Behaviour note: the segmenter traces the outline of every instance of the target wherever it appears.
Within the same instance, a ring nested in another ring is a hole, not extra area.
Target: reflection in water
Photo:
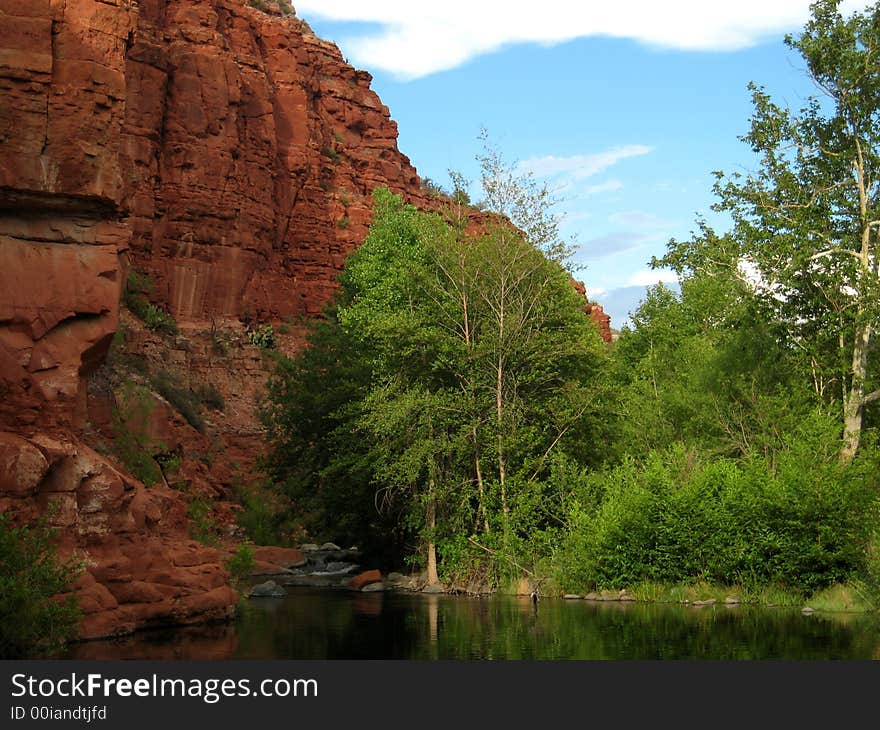
[[[802,615],[799,610],[722,606],[692,607],[627,603],[599,603],[543,599],[537,612],[530,599],[502,596],[477,598],[434,595],[379,593],[368,594],[303,588],[293,590],[287,599],[252,599],[236,623],[140,633],[124,639],[82,643],[69,648],[66,658],[268,659],[838,659],[877,659],[880,655],[880,619],[875,615]]]
[[[438,640],[438,618],[439,614],[438,599],[438,595],[429,595],[427,605],[429,625],[429,630],[430,640],[432,644],[436,644]]]

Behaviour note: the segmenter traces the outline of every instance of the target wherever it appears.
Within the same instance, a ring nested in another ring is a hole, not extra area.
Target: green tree
[[[56,650],[74,636],[80,617],[78,605],[72,595],[62,599],[60,595],[70,591],[79,569],[73,562],[60,560],[53,542],[52,531],[42,522],[33,526],[14,526],[7,514],[0,514],[0,658],[30,658]]]
[[[357,504],[364,504],[372,485],[372,500],[393,517],[397,532],[417,539],[431,581],[439,580],[441,561],[448,572],[469,550],[461,544],[468,536],[491,535],[492,550],[508,559],[551,519],[561,519],[557,493],[544,489],[551,455],[565,447],[586,445],[598,404],[596,393],[605,350],[564,269],[508,222],[501,221],[468,235],[459,200],[444,216],[420,213],[384,189],[376,192],[374,218],[366,242],[347,260],[335,314],[314,331],[323,333],[323,340],[312,340],[313,351],[280,368],[270,390],[269,422],[275,445],[273,460],[276,477],[289,481],[293,474],[306,492],[310,473],[319,474],[313,495],[330,476],[345,471],[344,481],[358,490]],[[324,496],[345,491],[336,480]]]
[[[800,37],[786,37],[786,43],[803,57],[808,75],[820,92],[796,112],[777,104],[761,87],[751,85],[754,109],[749,132],[743,138],[759,157],[759,169],[748,175],[716,173],[717,210],[729,213],[733,221],[732,235],[721,240],[706,230],[689,243],[673,245],[663,264],[694,269],[719,255],[730,265],[748,267],[765,304],[786,328],[789,345],[801,352],[802,370],[823,398],[838,405],[842,427],[841,460],[851,460],[861,441],[865,406],[880,398],[880,391],[871,392],[873,340],[880,308],[878,293],[878,232],[880,217],[880,65],[876,62],[880,41],[880,3],[846,18],[838,11],[839,0],[821,0],[811,6],[812,16]]]

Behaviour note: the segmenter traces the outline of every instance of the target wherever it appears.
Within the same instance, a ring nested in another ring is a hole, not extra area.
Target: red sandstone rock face
[[[133,260],[161,283],[155,296],[165,301],[179,322],[239,317],[246,313],[262,320],[317,314],[329,298],[346,256],[364,239],[370,215],[370,192],[385,185],[415,202],[425,201],[415,169],[396,147],[397,129],[387,109],[369,88],[371,76],[346,64],[336,46],[316,38],[300,20],[269,15],[238,0],[154,0],[142,2],[126,63],[128,97],[122,143],[124,206],[130,212]]]
[[[0,367],[0,507],[27,521],[48,510],[63,536],[63,549],[82,555],[88,568],[78,587],[86,614],[84,636],[98,636],[165,622],[177,623],[225,614],[235,599],[222,566],[223,555],[188,541],[185,499],[174,490],[140,485],[83,444],[78,434],[90,418],[108,426],[110,402],[88,397],[86,379],[104,359],[117,326],[119,294],[130,257],[154,277],[156,297],[184,324],[212,319],[316,314],[327,300],[346,255],[363,239],[370,215],[369,193],[386,185],[415,202],[424,202],[415,170],[396,148],[397,129],[386,108],[369,88],[370,75],[347,66],[335,46],[317,39],[299,20],[265,14],[237,0],[0,0]],[[162,407],[150,427],[173,448],[201,438]],[[185,481],[204,490],[203,467],[188,465]],[[217,369],[207,361],[204,378]]]
[[[610,316],[606,314],[601,306],[597,303],[589,301],[587,297],[585,285],[581,282],[572,279],[572,283],[575,289],[585,300],[585,311],[596,325],[603,340],[610,343],[612,340],[612,334],[610,324]]]
[[[62,420],[76,413],[75,403],[83,403],[79,377],[101,361],[116,327],[120,273],[118,254],[128,248],[129,228],[114,218],[122,193],[119,151],[125,112],[125,42],[134,27],[136,12],[121,0],[100,3],[93,0],[0,0],[0,264],[0,375],[8,390],[0,406],[0,419],[25,421],[46,420],[46,401]],[[69,402],[55,408],[57,400]]]
[[[82,562],[86,569],[75,587],[84,616],[80,632],[82,639],[124,633],[153,625],[180,624],[229,616],[237,595],[228,585],[228,575],[222,565],[226,554],[187,539],[187,506],[176,491],[158,485],[148,489],[113,466],[108,460],[74,439],[37,434],[28,439],[0,431],[0,510],[28,520],[45,513],[51,526],[59,528],[62,552]]]
[[[228,615],[236,599],[222,563],[223,554],[188,540],[187,504],[180,494],[162,487],[147,489],[82,443],[77,435],[86,418],[86,378],[103,360],[117,327],[122,264],[131,236],[131,225],[121,219],[124,187],[122,144],[129,86],[126,79],[126,54],[138,17],[136,4],[125,0],[0,0],[0,299],[0,510],[27,522],[44,513],[59,531],[62,551],[82,559],[86,569],[77,587],[85,616],[81,630],[82,637],[102,636],[162,623],[183,623]]]

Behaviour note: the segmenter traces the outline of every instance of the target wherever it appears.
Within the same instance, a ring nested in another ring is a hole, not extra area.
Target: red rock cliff
[[[396,148],[397,129],[387,109],[369,88],[371,76],[346,64],[337,47],[314,36],[302,21],[266,14],[238,0],[141,0],[136,26],[128,41],[125,74],[128,90],[119,156],[124,169],[122,203],[129,215],[133,260],[161,283],[157,297],[166,301],[174,317],[183,322],[250,314],[260,319],[317,314],[329,297],[345,257],[365,237],[371,190],[384,185],[417,203],[423,199],[416,171]]]
[[[44,512],[60,530],[62,550],[80,557],[87,569],[77,585],[84,614],[83,637],[105,635],[163,623],[183,623],[228,615],[236,598],[218,552],[188,540],[186,502],[174,491],[161,486],[148,490],[80,439],[86,411],[86,378],[103,360],[117,327],[123,264],[133,230],[126,216],[124,130],[130,86],[126,74],[126,53],[138,30],[138,7],[122,0],[0,0],[0,352],[0,509],[26,521]]]
[[[347,66],[336,47],[315,37],[302,21],[256,10],[239,0],[0,0],[0,509],[28,520],[48,511],[61,532],[63,549],[81,556],[88,570],[78,585],[85,614],[83,636],[107,635],[161,623],[176,623],[227,615],[235,599],[219,553],[189,540],[185,500],[175,489],[146,487],[84,442],[84,430],[105,404],[93,402],[87,383],[106,355],[118,324],[120,291],[131,261],[151,275],[157,286],[153,293],[183,324],[248,315],[264,319],[316,314],[327,300],[345,256],[364,238],[369,217],[369,192],[383,184],[417,203],[424,201],[416,171],[396,148],[397,129],[386,108],[369,88],[370,75]],[[207,363],[204,377],[217,373]]]
[[[239,0],[0,0],[0,509],[28,520],[48,511],[61,532],[63,549],[82,558],[88,570],[78,586],[85,614],[83,636],[100,636],[163,623],[180,623],[228,615],[235,598],[219,552],[189,540],[186,498],[166,485],[147,488],[128,474],[111,453],[99,453],[88,435],[108,425],[114,400],[92,386],[118,327],[120,292],[131,264],[148,273],[156,285],[150,296],[168,307],[189,337],[178,343],[135,330],[131,345],[157,367],[173,363],[191,388],[203,382],[219,386],[231,407],[218,419],[213,437],[233,435],[221,448],[254,458],[254,396],[265,376],[257,349],[239,348],[224,359],[212,354],[206,323],[250,318],[273,320],[318,313],[330,295],[345,257],[365,236],[370,215],[369,194],[384,185],[417,204],[429,205],[414,168],[396,146],[397,130],[388,110],[370,89],[370,74],[350,68],[335,45],[317,39],[300,19],[260,11]],[[173,414],[156,425],[167,445],[209,441]],[[216,473],[194,459],[182,468],[192,485],[209,484]]]

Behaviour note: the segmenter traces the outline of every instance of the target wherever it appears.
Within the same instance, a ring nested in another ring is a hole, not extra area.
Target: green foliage
[[[680,297],[662,285],[653,288],[633,316],[633,328],[623,328],[614,352],[617,409],[622,415],[615,440],[619,449],[633,455],[642,455],[676,441],[692,444],[706,453],[735,458],[755,453],[768,456],[781,446],[781,436],[791,431],[816,404],[807,385],[802,382],[791,351],[753,293],[739,279],[700,274],[682,280]]]
[[[208,384],[197,387],[196,394],[202,404],[211,410],[222,411],[225,409],[225,400],[222,394],[214,384]]]
[[[176,322],[172,316],[161,307],[150,303],[144,309],[142,318],[145,324],[150,330],[166,334],[173,335],[177,334],[178,330]]]
[[[273,325],[267,323],[257,328],[248,330],[248,337],[251,343],[262,350],[274,350],[277,346],[277,339]]]
[[[237,522],[249,539],[259,545],[283,545],[289,542],[289,535],[285,534],[289,517],[285,508],[287,506],[282,495],[259,483],[246,486],[238,482],[235,489],[236,496],[241,506],[236,518]]]
[[[201,401],[198,395],[181,384],[175,375],[167,371],[160,371],[152,379],[153,386],[160,395],[185,418],[190,425],[202,434],[205,429],[205,423],[201,413]]]
[[[293,15],[295,12],[293,6],[289,0],[277,0],[279,9],[282,15],[285,16]]]
[[[113,338],[107,357],[107,364],[115,371],[130,371],[144,376],[148,375],[149,371],[147,359],[143,354],[130,351],[128,345],[128,329],[121,323]]]
[[[213,547],[219,544],[216,521],[213,516],[213,510],[209,501],[205,497],[195,496],[190,499],[188,514],[190,522],[190,536],[202,544]]]
[[[335,148],[331,147],[326,147],[322,153],[327,157],[334,163],[338,163],[340,159],[340,154]]]
[[[339,303],[311,332],[310,346],[294,361],[281,361],[270,384],[266,419],[272,442],[269,472],[308,516],[314,531],[327,530],[386,552],[408,543],[420,544],[425,561],[436,550],[446,576],[478,573],[494,581],[518,563],[539,561],[561,519],[562,494],[546,487],[553,453],[569,449],[587,463],[597,452],[595,432],[604,349],[562,266],[507,225],[471,239],[437,214],[421,214],[388,191],[375,193],[375,211],[368,239],[346,262]],[[488,553],[461,536],[478,535]]]
[[[254,551],[252,547],[245,543],[241,543],[237,548],[226,564],[232,579],[233,585],[238,586],[253,570],[255,566]]]
[[[33,658],[58,649],[75,635],[81,613],[73,596],[58,597],[69,592],[81,568],[72,561],[61,562],[53,542],[53,533],[43,522],[30,526],[15,527],[7,514],[0,513],[0,657],[7,659]]]
[[[182,464],[182,455],[178,453],[173,453],[169,454],[161,454],[156,457],[156,461],[161,468],[162,472],[166,477],[175,475],[179,471]]]
[[[147,296],[154,288],[152,281],[144,274],[133,269],[129,274],[123,294],[123,302],[128,309],[143,322],[150,330],[171,335],[176,335],[178,331],[176,322],[172,316],[162,308],[148,301]]]
[[[575,500],[571,508],[569,535],[556,557],[563,585],[584,588],[617,588],[648,581],[675,583],[703,581],[752,587],[776,584],[806,594],[865,574],[870,527],[877,510],[876,458],[864,458],[843,465],[837,457],[837,432],[833,419],[816,412],[786,439],[786,447],[775,455],[774,464],[756,456],[743,460],[713,459],[705,461],[679,447],[650,454],[643,463],[628,459],[622,465],[591,475],[587,498]],[[601,499],[597,504],[595,496],[601,489]]]
[[[716,174],[717,211],[725,213],[734,223],[730,234],[720,238],[706,227],[690,241],[671,243],[668,255],[660,262],[688,275],[721,262],[731,270],[746,261],[758,283],[753,285],[774,322],[779,325],[798,362],[804,381],[810,383],[820,398],[837,409],[843,432],[841,458],[852,458],[859,444],[866,408],[872,402],[869,391],[878,384],[872,339],[880,311],[878,268],[880,241],[876,222],[880,214],[880,127],[877,123],[880,68],[873,61],[873,51],[880,43],[880,4],[845,18],[839,11],[839,0],[820,0],[812,5],[812,16],[799,38],[787,37],[786,44],[801,55],[808,75],[822,95],[809,98],[797,112],[775,102],[761,86],[750,85],[754,109],[748,133],[742,138],[758,157],[754,173]]]
[[[229,331],[218,326],[216,322],[212,319],[209,335],[210,335],[212,350],[215,354],[224,356],[228,354],[232,344],[232,337]]]
[[[449,196],[447,193],[440,184],[436,183],[430,178],[425,177],[421,179],[421,184],[422,190],[433,197],[440,198]]]
[[[337,224],[339,228],[344,229],[348,229],[351,223],[350,218],[346,215],[338,220]]]
[[[149,421],[154,408],[153,396],[147,388],[127,382],[116,394],[116,407],[113,414],[114,449],[128,471],[147,486],[161,482],[162,473],[153,455],[164,450],[164,446],[149,436]]]

